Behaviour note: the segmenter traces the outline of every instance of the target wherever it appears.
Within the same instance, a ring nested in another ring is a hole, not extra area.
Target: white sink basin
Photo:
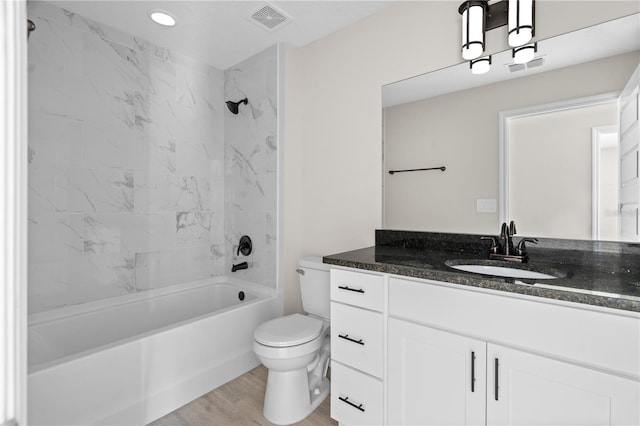
[[[453,265],[452,268],[468,272],[505,277],[529,279],[555,279],[558,277],[551,275],[533,271],[497,266],[475,265],[466,265]]]
[[[561,277],[564,275],[560,273],[553,275],[528,269],[512,267],[508,265],[496,264],[487,264],[492,261],[466,261],[457,260],[455,261],[448,261],[444,263],[451,268],[467,272],[503,277],[526,279],[537,279],[541,280],[550,279],[556,279]]]

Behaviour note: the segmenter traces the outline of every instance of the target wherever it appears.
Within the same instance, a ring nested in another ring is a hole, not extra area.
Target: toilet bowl
[[[282,425],[298,422],[306,417],[318,407],[329,393],[330,383],[326,375],[330,358],[329,293],[329,275],[328,266],[323,264],[320,258],[302,258],[298,268],[304,308],[308,315],[294,314],[285,316],[268,321],[257,327],[254,333],[253,350],[257,357],[268,369],[268,375],[265,393],[263,413],[266,419],[275,424]],[[307,298],[311,303],[304,303]]]

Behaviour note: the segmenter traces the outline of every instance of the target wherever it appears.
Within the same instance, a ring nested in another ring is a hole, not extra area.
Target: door
[[[620,160],[619,147],[619,125],[592,127],[592,240],[616,241],[620,240],[620,228],[618,211],[619,205],[619,164]]]
[[[389,425],[483,425],[485,421],[485,365],[486,343],[481,341],[415,324],[391,318],[389,322],[389,348],[388,401]]]
[[[620,131],[620,229],[621,239],[627,241],[640,241],[640,154],[639,103],[640,69],[640,65],[633,74],[619,97]]]
[[[521,351],[502,347],[498,345],[487,344],[487,425],[576,425],[584,426],[593,425],[640,425],[640,410],[638,404],[640,400],[640,382]]]

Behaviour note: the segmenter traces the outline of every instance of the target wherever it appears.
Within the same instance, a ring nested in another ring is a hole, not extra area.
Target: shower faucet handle
[[[237,256],[239,256],[241,252],[243,256],[247,256],[251,254],[252,250],[252,242],[249,236],[245,235],[243,235],[240,239],[237,251]]]

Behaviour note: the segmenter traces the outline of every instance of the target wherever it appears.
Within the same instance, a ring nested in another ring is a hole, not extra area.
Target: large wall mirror
[[[466,63],[439,70],[383,86],[383,228],[392,229],[496,235],[503,221],[516,220],[519,235],[589,240],[640,241],[639,225],[640,171],[638,116],[638,71],[640,60],[640,13],[537,42],[536,58],[526,65],[514,66],[510,50],[493,55],[491,70],[484,75],[472,75]],[[435,168],[423,171],[404,171],[424,168]]]

